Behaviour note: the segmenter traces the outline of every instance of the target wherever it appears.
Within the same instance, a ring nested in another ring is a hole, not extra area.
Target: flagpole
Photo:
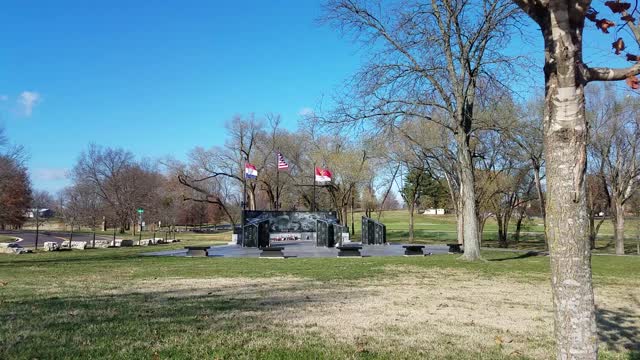
[[[244,176],[243,199],[243,211],[246,210],[247,200],[247,182],[246,173]]]
[[[279,169],[277,164],[276,169],[276,197],[275,210],[278,211],[279,209]]]
[[[316,166],[314,162],[313,167],[313,196],[312,207],[312,211],[316,211],[316,176],[315,178]]]
[[[243,170],[243,197],[242,204],[241,223],[242,245],[244,248],[246,239],[245,238],[245,217],[247,194],[247,188],[246,184],[247,180],[246,171],[246,164],[245,162],[245,167]]]

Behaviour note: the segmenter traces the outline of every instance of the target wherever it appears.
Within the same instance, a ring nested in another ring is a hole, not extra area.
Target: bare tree
[[[90,145],[88,151],[82,153],[72,172],[72,180],[82,192],[69,191],[68,198],[84,197],[83,200],[74,201],[68,205],[75,209],[74,222],[81,222],[79,216],[84,213],[79,209],[84,208],[84,204],[94,201],[93,196],[97,195],[108,208],[117,222],[121,232],[132,225],[135,230],[136,216],[136,209],[143,207],[150,208],[155,201],[156,189],[160,186],[161,176],[154,168],[147,164],[135,161],[132,153],[121,149],[104,148],[94,145]]]
[[[180,178],[183,185],[191,187],[199,192],[197,183],[215,178],[223,178],[234,180],[240,188],[245,182],[244,172],[245,163],[253,161],[254,150],[260,137],[264,134],[263,123],[252,114],[246,118],[237,116],[227,123],[228,138],[223,148],[215,147],[209,150],[198,148],[194,149],[190,155],[192,167],[196,168],[202,177],[189,178],[187,175]],[[255,200],[256,182],[247,182],[248,209],[255,209]],[[259,174],[263,168],[258,168]]]
[[[347,103],[338,108],[339,117],[327,121],[331,123],[346,123],[373,119],[381,126],[395,126],[397,121],[409,116],[435,121],[450,131],[453,139],[461,209],[459,216],[464,222],[464,257],[469,260],[480,259],[480,247],[476,214],[475,190],[470,140],[474,125],[474,107],[479,88],[497,86],[508,64],[498,50],[508,39],[509,23],[515,12],[511,2],[505,0],[475,1],[402,2],[389,5],[369,1],[347,0],[332,0],[327,2],[327,19],[346,32],[352,32],[372,48],[372,61],[354,78],[353,94],[360,100],[357,104]]]
[[[52,196],[48,192],[44,191],[35,191],[33,194],[31,203],[30,207],[33,214],[33,219],[35,223],[36,227],[35,249],[37,250],[38,246],[39,234],[39,230],[43,223],[47,221],[48,217],[42,216],[42,211],[46,209],[50,211],[54,204],[54,200]]]
[[[544,176],[544,156],[542,120],[544,104],[544,99],[533,98],[535,99],[530,101],[523,110],[522,116],[514,118],[515,123],[506,128],[511,139],[522,152],[523,156],[528,159],[533,172],[535,188],[540,209],[540,214],[544,223],[546,218],[545,205],[545,196],[542,183]],[[545,244],[545,249],[549,250],[545,232],[544,238]],[[525,214],[522,210],[521,214]]]
[[[606,218],[605,215],[608,211],[610,203],[610,198],[608,197],[606,188],[601,173],[587,173],[585,181],[586,183],[586,204],[589,223],[589,241],[591,250],[596,248],[596,239],[601,226]]]
[[[590,93],[590,97],[587,103],[589,113],[593,115],[591,122],[591,140],[589,146],[589,152],[603,182],[605,193],[610,203],[609,207],[614,228],[615,247],[617,255],[624,255],[624,243],[625,205],[632,196],[640,184],[640,126],[637,116],[640,105],[638,101],[626,101],[616,96],[615,89],[608,87],[602,87]]]
[[[420,206],[420,201],[423,196],[426,196],[429,190],[428,187],[433,180],[424,168],[419,168],[413,167],[408,169],[408,171],[404,179],[400,193],[409,211],[409,236],[408,240],[410,243],[414,241],[414,222],[416,206]]]
[[[348,210],[352,199],[353,189],[360,188],[362,194],[370,200],[375,195],[372,186],[374,176],[370,167],[370,155],[365,149],[362,142],[354,141],[338,134],[323,136],[317,143],[316,149],[312,149],[310,169],[312,169],[314,164],[331,169],[333,176],[332,181],[323,185],[329,197],[331,204],[338,212],[338,218],[343,225],[347,223]],[[375,209],[375,204],[371,204],[370,209]]]
[[[509,246],[509,238],[508,236],[510,223],[514,215],[518,216],[519,226],[517,226],[516,234],[515,238],[519,238],[519,233],[524,212],[525,206],[531,199],[530,197],[534,182],[529,178],[530,168],[514,168],[503,172],[494,180],[494,185],[497,190],[490,199],[490,207],[498,225],[498,238],[499,246],[505,248]]]

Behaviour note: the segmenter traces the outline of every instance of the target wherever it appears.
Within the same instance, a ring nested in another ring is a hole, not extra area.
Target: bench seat
[[[463,251],[461,248],[461,244],[460,244],[454,243],[456,244],[447,244],[447,245],[449,248],[448,252],[451,254],[456,254],[463,253]]]
[[[208,256],[208,251],[210,247],[211,246],[186,246],[183,248],[187,249],[187,256],[198,257],[204,257]]]
[[[423,245],[402,245],[405,250],[404,255],[407,256],[423,256],[424,254],[423,249],[426,247]]]
[[[362,249],[362,246],[339,246],[335,248],[339,250],[338,255],[338,257],[362,257],[360,250]]]
[[[260,258],[285,258],[284,253],[283,254],[284,247],[273,247],[269,246],[271,247],[260,247],[261,252],[260,254]]]

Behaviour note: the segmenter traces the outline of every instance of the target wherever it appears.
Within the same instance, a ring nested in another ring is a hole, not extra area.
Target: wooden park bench
[[[187,256],[198,257],[204,257],[208,256],[208,250],[211,246],[185,246],[185,249],[187,249]]]
[[[461,249],[461,245],[456,243],[457,244],[447,244],[447,245],[449,248],[448,252],[451,254],[463,253],[463,250]]]
[[[357,246],[351,245],[353,246],[339,246],[335,247],[339,250],[338,255],[338,257],[362,257],[360,250],[362,249],[362,246]]]
[[[258,248],[262,251],[260,254],[260,258],[280,258],[284,259],[285,257],[283,253],[284,247],[278,247],[271,246],[267,247],[262,247]]]
[[[421,256],[425,255],[423,251],[425,247],[424,245],[402,245],[405,250],[404,255],[407,256]]]

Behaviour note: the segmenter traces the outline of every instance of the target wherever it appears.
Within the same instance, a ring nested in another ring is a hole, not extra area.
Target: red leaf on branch
[[[618,38],[615,42],[612,43],[612,46],[615,51],[615,54],[617,55],[621,54],[619,53],[625,49],[625,45],[623,40],[622,38]]]
[[[605,6],[609,7],[613,13],[621,13],[628,10],[629,9],[631,5],[630,3],[614,1],[605,1]]]
[[[635,18],[630,15],[626,15],[622,17],[621,16],[621,20],[628,22],[635,23]]]
[[[608,28],[616,25],[612,21],[605,19],[600,19],[596,21],[596,27],[601,30],[602,30],[603,33],[609,33]]]
[[[591,8],[589,8],[586,13],[585,16],[587,19],[593,22],[595,22],[597,21],[596,17],[598,13],[595,9]]]
[[[636,62],[640,60],[640,58],[639,56],[627,53],[626,55],[627,61],[631,61]]]
[[[640,88],[640,79],[639,79],[635,76],[630,76],[626,78],[626,83],[631,89],[636,90]]]

